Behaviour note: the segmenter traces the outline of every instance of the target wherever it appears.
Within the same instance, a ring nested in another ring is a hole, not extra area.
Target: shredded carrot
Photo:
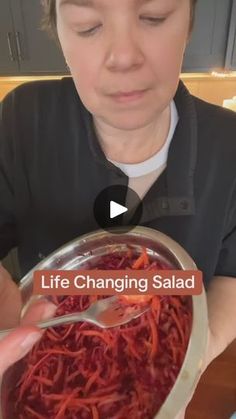
[[[74,392],[68,396],[63,402],[61,405],[59,410],[56,416],[55,415],[55,419],[63,419],[65,417],[64,414],[67,408],[67,407],[72,399],[75,397],[75,393]]]
[[[180,322],[173,309],[171,309],[170,312],[171,317],[174,319],[176,325],[180,335],[182,343],[183,344],[185,343],[185,339],[182,327],[181,326]]]
[[[28,406],[26,406],[25,409],[26,411],[32,415],[34,415],[32,416],[36,419],[45,419],[42,415],[38,413],[34,410]]]
[[[47,378],[40,375],[38,376],[34,375],[34,379],[38,381],[38,382],[43,384],[47,386],[52,386],[53,384],[53,380]]]
[[[60,354],[57,359],[58,363],[57,364],[57,370],[54,376],[54,383],[56,383],[62,375],[63,373],[63,362],[62,357]]]
[[[150,355],[150,356],[152,360],[156,355],[158,351],[158,335],[157,331],[156,324],[151,314],[148,314],[148,318],[151,330],[152,342],[152,347]]]
[[[101,369],[96,369],[98,370],[94,372],[88,379],[87,383],[85,384],[84,391],[86,394],[89,393],[90,387],[91,389],[92,384],[96,382],[99,376],[101,371],[99,370]]]
[[[99,419],[99,415],[98,410],[94,404],[91,409],[92,411],[92,415],[93,419]]]
[[[70,351],[65,348],[66,349],[48,349],[47,351],[47,355],[65,355],[71,357],[79,357],[79,356],[84,354],[85,351],[84,348],[81,349],[77,351]],[[45,352],[43,351],[38,351],[39,354],[43,354]]]
[[[98,337],[101,339],[108,345],[110,344],[110,340],[108,336],[104,333],[98,332],[100,331],[90,330],[82,330],[80,333],[83,335],[87,336],[91,336]]]
[[[135,269],[145,268],[149,263],[149,261],[146,249],[143,248],[143,250],[141,254],[137,260],[133,263],[132,268],[132,269],[136,270]]]

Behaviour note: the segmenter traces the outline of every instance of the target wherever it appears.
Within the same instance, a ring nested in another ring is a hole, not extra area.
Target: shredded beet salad
[[[86,322],[47,329],[42,338],[25,358],[12,367],[8,375],[16,377],[14,380],[15,386],[9,390],[4,419],[124,419],[153,419],[171,390],[181,368],[187,348],[192,324],[192,305],[190,296],[153,296],[150,302],[151,310],[128,324],[115,328],[103,330]],[[103,256],[97,264],[98,269],[132,269],[168,268],[159,262],[150,259],[145,250],[138,257],[130,249],[125,255],[115,254]],[[105,298],[106,296],[69,296],[52,298],[58,306],[56,316],[86,309],[98,298]]]

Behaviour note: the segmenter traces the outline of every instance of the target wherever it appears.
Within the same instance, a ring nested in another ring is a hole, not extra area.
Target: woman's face
[[[141,128],[155,120],[160,113],[168,106],[176,91],[184,53],[188,36],[190,20],[190,0],[57,0],[57,24],[58,34],[64,55],[70,70],[80,97],[86,108],[98,119],[115,128],[129,130]]]

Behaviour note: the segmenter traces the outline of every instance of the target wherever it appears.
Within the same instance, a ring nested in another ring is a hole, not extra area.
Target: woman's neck
[[[160,115],[157,119],[148,125],[136,130],[128,131],[129,130],[124,131],[110,126],[104,123],[104,121],[94,118],[94,123],[97,136],[104,153],[108,159],[122,163],[133,164],[144,161],[151,157],[161,149],[167,138],[170,126],[170,121],[171,117],[170,112],[170,105]]]

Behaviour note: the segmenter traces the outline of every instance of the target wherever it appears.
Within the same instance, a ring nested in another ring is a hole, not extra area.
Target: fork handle
[[[86,321],[87,317],[85,313],[77,313],[75,314],[68,314],[57,318],[57,317],[47,320],[42,321],[37,323],[29,324],[36,326],[41,329],[46,329],[46,328],[58,326],[64,324],[64,325],[77,322]],[[8,335],[15,330],[17,329],[15,328],[10,328],[12,329],[8,329],[1,331],[0,332],[0,340],[7,336]]]
[[[86,316],[85,312],[83,313],[69,314],[43,321],[36,324],[36,326],[37,326],[42,329],[45,329],[49,327],[53,327],[58,326],[63,324],[64,325],[68,324],[73,323],[79,322],[87,320],[87,316]]]

